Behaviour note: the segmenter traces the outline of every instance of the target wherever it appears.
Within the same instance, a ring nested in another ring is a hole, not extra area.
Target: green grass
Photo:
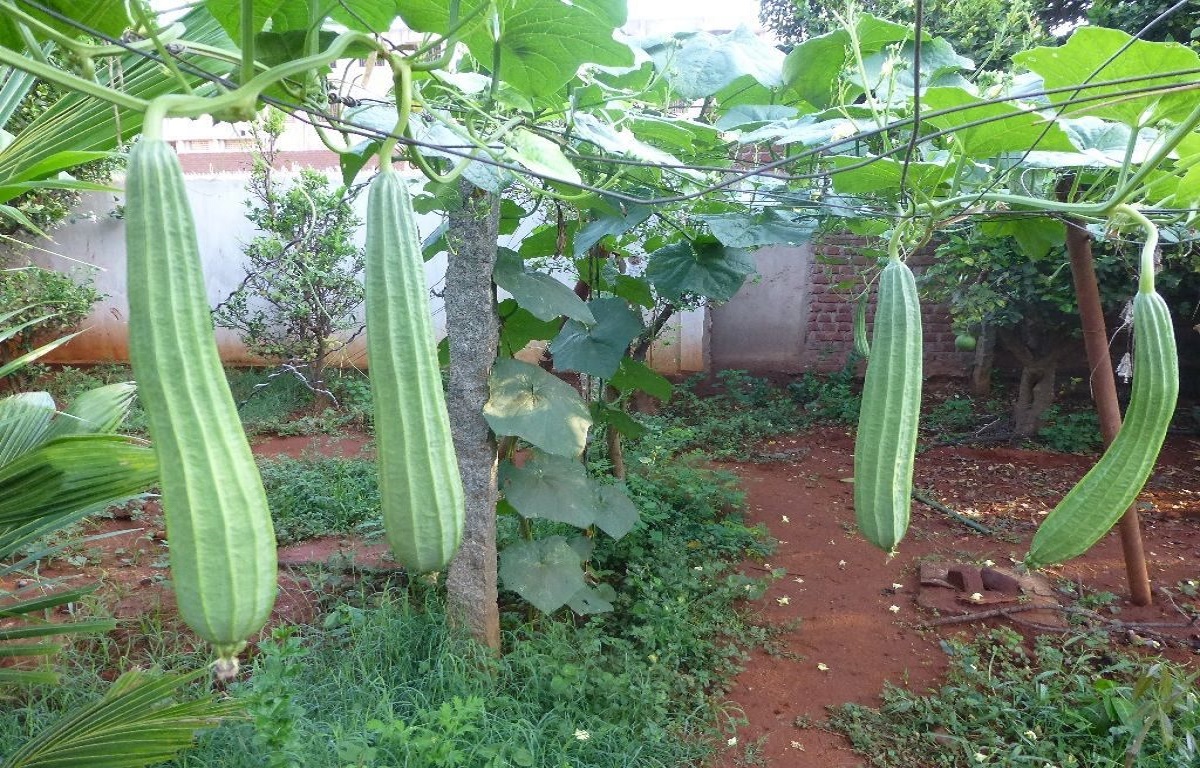
[[[298,459],[283,457],[260,460],[259,466],[272,515],[277,541],[285,544],[321,536],[379,530],[380,506],[376,465],[372,460],[314,456]]]
[[[312,626],[281,628],[257,650],[250,677],[230,690],[247,708],[249,719],[208,732],[194,750],[174,763],[179,768],[291,768],[517,766],[590,768],[696,766],[724,745],[739,714],[722,701],[749,644],[769,643],[774,635],[745,614],[744,599],[761,595],[766,583],[737,573],[743,557],[762,557],[770,548],[762,530],[746,526],[739,513],[744,500],[734,475],[711,470],[691,458],[676,459],[658,430],[631,445],[630,493],[643,513],[637,527],[619,541],[599,536],[591,569],[617,590],[616,611],[584,621],[564,610],[532,619],[510,592],[501,592],[505,652],[498,656],[485,651],[448,624],[438,588],[416,579],[404,585],[367,583],[326,599],[327,612]],[[124,633],[78,645],[60,660],[66,684],[16,693],[0,714],[0,754],[59,713],[99,695],[109,669],[137,664],[192,669],[202,663],[188,635],[179,635],[169,622],[149,612]],[[368,461],[337,459],[285,460],[263,464],[283,537],[356,525],[356,512],[376,505],[366,500],[373,472]],[[344,499],[326,506],[322,496]]]
[[[1200,703],[1195,686],[1196,674],[1160,660],[1130,655],[1112,644],[1106,636],[1040,637],[1030,653],[1018,634],[999,629],[968,644],[944,643],[951,656],[947,684],[926,696],[895,688],[886,689],[881,709],[849,704],[834,712],[831,721],[876,768],[956,768],[960,766],[1016,766],[1100,768],[1183,768],[1197,765],[1200,757],[1192,740],[1200,727]]]

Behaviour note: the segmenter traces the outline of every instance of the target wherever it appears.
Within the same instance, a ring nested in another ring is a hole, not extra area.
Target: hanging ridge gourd
[[[1171,317],[1166,304],[1154,287],[1154,256],[1158,239],[1156,226],[1128,206],[1118,206],[1120,210],[1138,221],[1148,232],[1142,254],[1138,291],[1133,302],[1134,367],[1131,397],[1120,430],[1096,464],[1060,502],[1037,529],[1025,562],[1031,568],[1064,561],[1084,553],[1109,530],[1132,504],[1145,485],[1156,462],[1175,409],[1179,389],[1178,360]]]
[[[172,581],[180,614],[188,626],[217,650],[217,677],[230,680],[237,672],[237,654],[267,621],[275,599],[277,574],[276,544],[265,493],[218,355],[191,210],[186,195],[182,169],[173,149],[149,129],[129,152],[125,207],[130,359],[160,467],[162,502],[166,523]]]
[[[866,539],[886,552],[892,553],[907,530],[910,519],[912,483],[922,386],[922,333],[920,309],[915,279],[909,267],[893,253],[880,275],[873,332],[864,382],[854,455],[854,505],[858,526]]]
[[[428,302],[428,287],[408,187],[385,158],[368,191],[365,280],[368,360],[373,402],[382,512],[387,540],[397,560],[414,573],[444,569],[457,549],[463,535],[465,500],[445,402]]]

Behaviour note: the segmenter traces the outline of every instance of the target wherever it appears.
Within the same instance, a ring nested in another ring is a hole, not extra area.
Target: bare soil
[[[747,720],[714,765],[719,768],[747,765],[747,747],[766,766],[837,768],[865,765],[841,736],[823,728],[828,709],[848,702],[875,705],[886,683],[922,691],[937,684],[946,662],[938,641],[950,637],[968,637],[991,625],[1009,624],[1029,634],[1036,631],[1021,614],[927,628],[925,623],[945,617],[1016,607],[1017,599],[988,592],[982,604],[961,590],[921,584],[921,566],[992,563],[999,569],[1020,561],[1037,524],[1096,458],[1004,448],[940,447],[918,454],[916,488],[994,531],[984,537],[926,505],[914,502],[912,526],[897,555],[890,560],[856,534],[852,504],[852,434],[847,428],[822,428],[758,445],[753,453],[770,461],[724,465],[744,479],[750,522],[763,523],[780,544],[767,562],[746,562],[747,573],[777,575],[764,597],[745,607],[781,633],[770,650],[754,650],[729,695]],[[1073,583],[1085,594],[1114,593],[1114,602],[1097,608],[1104,619],[1123,622],[1185,624],[1184,610],[1200,608],[1196,599],[1181,593],[1181,582],[1200,579],[1200,439],[1173,436],[1139,504],[1156,603],[1146,608],[1129,604],[1118,537],[1111,533],[1086,555],[1047,575],[1054,589]],[[147,623],[174,614],[160,510],[152,500],[130,510],[130,519],[100,519],[86,532],[110,536],[72,549],[40,569],[37,578],[101,583],[103,604],[120,619],[131,649],[153,632]],[[281,549],[281,590],[273,622],[313,620],[317,614],[322,584],[315,581],[347,568],[392,568],[384,544],[333,536]],[[366,442],[360,435],[341,438],[267,438],[254,445],[260,455],[360,455]],[[1132,638],[1157,637],[1170,655],[1196,664],[1200,625],[1150,629]],[[1063,614],[1039,610],[1038,623],[1064,622]],[[1062,605],[1073,605],[1071,597],[1055,592]]]
[[[943,617],[1017,607],[1022,601],[988,592],[982,605],[958,589],[921,585],[920,565],[994,563],[998,569],[1019,562],[1038,523],[1096,458],[1005,448],[940,447],[918,455],[915,486],[956,511],[992,528],[993,536],[979,535],[941,512],[915,502],[910,532],[891,561],[856,534],[852,504],[853,438],[849,430],[828,428],[770,442],[759,449],[762,455],[794,458],[763,464],[727,465],[744,479],[751,521],[764,523],[781,544],[767,563],[749,563],[744,567],[761,575],[772,570],[780,576],[755,608],[765,623],[787,629],[771,652],[755,650],[729,697],[741,708],[747,721],[716,765],[724,768],[747,764],[747,746],[759,766],[845,768],[867,764],[840,735],[824,729],[828,709],[849,702],[877,706],[885,683],[921,691],[936,685],[947,664],[939,642],[946,637],[969,637],[985,627],[1007,624],[1027,634],[1041,630],[1028,626],[1033,613],[925,628],[924,623]],[[1046,575],[1051,588],[1073,581],[1086,594],[1114,592],[1114,602],[1098,609],[1105,619],[1130,623],[1187,624],[1187,619],[1171,602],[1196,609],[1197,601],[1179,592],[1179,582],[1200,578],[1200,478],[1196,470],[1200,440],[1173,437],[1139,503],[1156,604],[1140,608],[1129,603],[1118,534],[1110,533],[1087,554]],[[1117,631],[1118,640],[1161,642],[1164,651],[1178,660],[1199,663],[1200,625],[1147,629],[1131,635]],[[1055,611],[1038,611],[1035,623],[1065,623],[1070,617]],[[1057,590],[1058,601],[1067,607],[1078,604]]]

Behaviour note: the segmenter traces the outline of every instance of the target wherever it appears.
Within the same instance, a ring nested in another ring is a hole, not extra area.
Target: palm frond
[[[136,768],[168,760],[181,750],[191,745],[198,730],[218,726],[222,721],[240,715],[240,705],[232,700],[217,701],[212,694],[196,699],[175,703],[174,698],[184,687],[208,673],[206,669],[191,673],[155,675],[142,671],[127,672],[115,681],[103,698],[70,714],[47,728],[5,759],[0,768]]]

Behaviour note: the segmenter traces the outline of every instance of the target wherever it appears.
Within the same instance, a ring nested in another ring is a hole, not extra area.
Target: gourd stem
[[[1150,220],[1135,208],[1127,204],[1121,204],[1114,209],[1114,214],[1122,214],[1131,219],[1145,230],[1146,238],[1142,248],[1139,270],[1140,271],[1138,289],[1140,293],[1148,294],[1155,292],[1155,257],[1159,240],[1159,234],[1158,227]]]

